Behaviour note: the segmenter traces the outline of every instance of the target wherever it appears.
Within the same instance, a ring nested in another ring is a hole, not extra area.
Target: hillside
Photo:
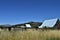
[[[25,23],[13,25],[13,27],[24,26],[26,25],[24,24],[29,24],[33,27],[31,28],[36,28],[42,24],[42,22],[28,22],[26,23]]]

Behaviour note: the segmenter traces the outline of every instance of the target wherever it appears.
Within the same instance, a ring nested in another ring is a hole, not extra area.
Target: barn
[[[60,22],[58,18],[54,19],[45,20],[44,22],[43,22],[41,26],[38,27],[40,28],[49,28],[60,29]]]

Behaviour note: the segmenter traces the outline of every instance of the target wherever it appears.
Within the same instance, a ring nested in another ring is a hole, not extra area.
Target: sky
[[[0,0],[0,24],[16,24],[23,23],[31,21],[38,22],[40,22],[47,19],[60,18],[60,0]]]

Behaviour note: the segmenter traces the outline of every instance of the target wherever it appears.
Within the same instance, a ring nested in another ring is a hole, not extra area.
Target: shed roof
[[[30,24],[26,24],[25,23],[26,27],[31,28],[31,25]]]

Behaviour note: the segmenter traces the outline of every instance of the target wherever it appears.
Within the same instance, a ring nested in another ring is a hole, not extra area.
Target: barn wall
[[[54,27],[56,28],[54,29],[60,29],[60,22],[58,18],[57,22]]]

